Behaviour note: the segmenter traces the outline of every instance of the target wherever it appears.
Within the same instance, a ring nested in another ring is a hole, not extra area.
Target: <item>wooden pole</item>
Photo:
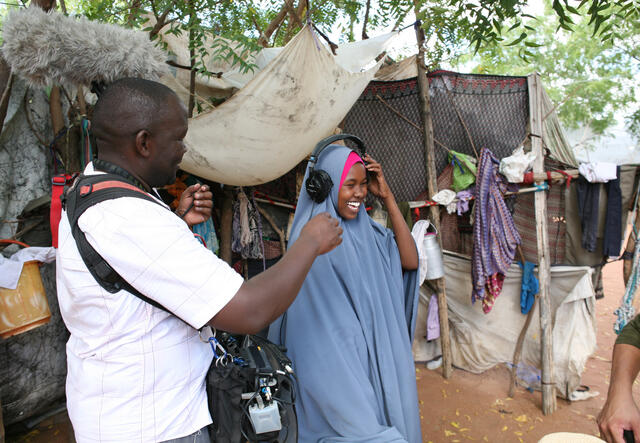
[[[542,382],[542,410],[544,415],[548,415],[554,412],[556,408],[556,399],[553,372],[553,366],[552,319],[550,303],[550,273],[549,250],[547,223],[547,197],[545,192],[536,192],[534,198],[538,257],[539,301],[541,340]],[[530,123],[532,150],[536,155],[533,167],[534,174],[544,172],[544,159],[542,143],[542,88],[539,74],[535,73],[527,77],[529,97]]]
[[[233,198],[232,193],[229,188],[225,186],[225,187],[221,209],[221,218],[220,222],[221,226],[220,258],[230,265],[232,264],[232,234],[233,204]]]
[[[427,169],[427,188],[429,197],[438,193],[437,182],[437,175],[435,165],[435,155],[433,129],[429,96],[429,88],[424,61],[424,44],[425,38],[423,29],[419,26],[415,26],[418,46],[417,69],[417,83],[419,94],[424,131],[424,146]],[[452,371],[452,363],[446,294],[444,277],[434,281],[437,289],[438,308],[440,327],[440,333],[443,363],[443,378],[450,378]],[[440,213],[440,208],[436,206],[430,206],[430,221],[440,231],[439,217]],[[441,246],[441,240],[438,235],[438,240]],[[416,3],[416,15],[418,7]]]
[[[195,104],[196,69],[195,68],[196,61],[195,50],[195,37],[193,27],[197,19],[194,9],[194,4],[193,0],[189,0],[188,6],[190,11],[189,18],[189,23],[190,27],[189,34],[190,71],[189,95],[188,108],[188,116],[190,119],[193,115]]]

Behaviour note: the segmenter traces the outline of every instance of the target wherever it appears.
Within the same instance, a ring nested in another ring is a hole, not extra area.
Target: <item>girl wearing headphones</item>
[[[287,348],[297,375],[297,393],[298,435],[300,443],[313,442],[404,442],[417,443],[422,442],[414,366],[411,347],[418,292],[417,278],[418,256],[415,244],[384,177],[380,164],[367,155],[361,156],[347,147],[339,145],[330,145],[322,148],[317,156],[317,169],[311,161],[305,178],[313,181],[316,173],[321,172],[327,175],[301,193],[296,210],[289,243],[295,242],[303,225],[318,212],[326,212],[339,219],[343,230],[343,242],[339,247],[315,260],[298,296],[287,312],[270,327],[269,338]],[[392,230],[382,227],[367,215],[364,202],[368,192],[383,200],[392,223]]]

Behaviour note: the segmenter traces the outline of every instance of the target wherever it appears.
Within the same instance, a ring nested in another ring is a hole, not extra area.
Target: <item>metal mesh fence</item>
[[[448,149],[475,156],[474,149],[478,152],[484,147],[488,148],[500,159],[509,155],[526,138],[528,122],[528,94],[526,77],[510,77],[462,74],[443,71],[437,71],[429,74],[429,88],[435,145],[436,171],[440,172],[447,163]],[[370,83],[344,120],[344,132],[361,136],[372,155],[383,164],[385,175],[398,201],[413,200],[426,189],[427,176],[417,80],[413,79],[385,82],[375,81]]]

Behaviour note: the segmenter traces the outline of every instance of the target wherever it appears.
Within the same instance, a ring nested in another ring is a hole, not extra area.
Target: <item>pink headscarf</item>
[[[356,151],[352,151],[348,156],[346,161],[342,172],[340,181],[339,188],[340,189],[345,179],[353,165],[359,162],[365,164],[360,155],[355,152]]]

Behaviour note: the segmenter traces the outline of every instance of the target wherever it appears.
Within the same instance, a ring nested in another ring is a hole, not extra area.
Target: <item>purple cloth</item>
[[[512,263],[515,256],[517,245],[522,241],[503,198],[503,193],[506,188],[506,183],[498,171],[499,162],[489,149],[483,148],[481,152],[476,182],[476,196],[473,232],[474,241],[472,259],[472,278],[473,284],[472,303],[479,299],[483,300],[483,310],[488,314],[502,288],[501,284],[486,285],[492,278],[497,281],[502,278]]]
[[[432,294],[429,301],[427,317],[427,330],[426,337],[428,341],[436,339],[440,337],[440,327],[438,311],[438,302],[436,294]]]
[[[464,190],[456,193],[456,198],[458,199],[457,204],[457,215],[460,216],[469,210],[469,200],[473,197],[473,193],[468,190]]]

